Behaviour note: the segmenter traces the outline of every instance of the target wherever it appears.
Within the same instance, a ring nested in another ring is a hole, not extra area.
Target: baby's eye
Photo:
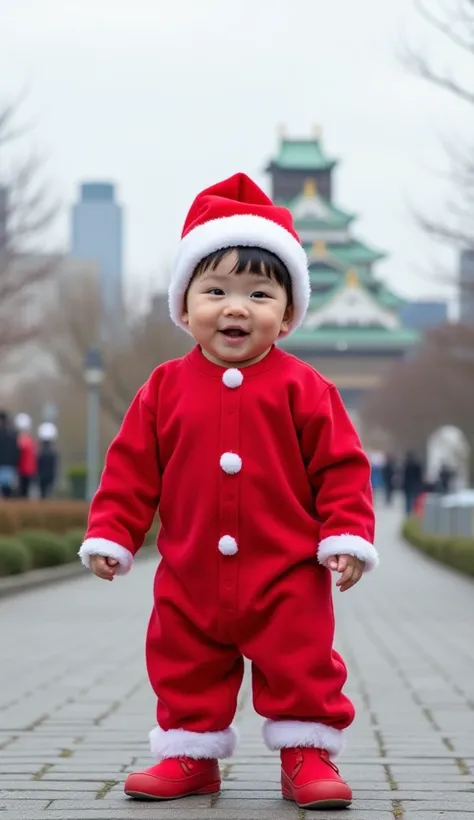
[[[217,288],[210,288],[207,292],[208,294],[220,296],[224,295],[224,291],[222,289],[215,287]]]
[[[263,298],[268,298],[269,296],[268,294],[262,291],[257,291],[252,293],[252,298],[262,299]]]

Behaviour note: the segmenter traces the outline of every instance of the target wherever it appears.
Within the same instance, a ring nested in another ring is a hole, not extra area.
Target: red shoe
[[[281,781],[283,798],[296,802],[299,807],[306,809],[334,809],[348,807],[352,800],[352,793],[350,788],[342,779],[337,768],[330,759],[327,751],[321,749],[307,748],[281,749]]]
[[[124,790],[126,795],[139,799],[148,800],[167,800],[176,799],[187,796],[219,793],[221,782],[220,773],[217,759],[203,759],[197,760],[182,756],[182,757],[164,759],[156,765],[143,771],[130,774],[125,783]]]

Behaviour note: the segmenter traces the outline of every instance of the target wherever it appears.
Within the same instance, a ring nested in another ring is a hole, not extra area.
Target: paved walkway
[[[170,804],[136,804],[122,796],[122,782],[129,771],[149,764],[146,734],[153,724],[154,703],[146,682],[142,646],[150,603],[153,561],[138,562],[130,575],[109,585],[89,576],[0,602],[0,817],[7,819],[110,820],[149,818],[175,820],[278,820],[313,816],[278,798],[278,756],[267,753],[260,741],[260,720],[253,715],[245,688],[242,694],[239,718],[242,741],[237,758],[224,768],[225,785],[219,798],[192,798]],[[336,594],[339,623],[338,646],[350,666],[349,692],[360,710],[341,769],[355,789],[354,808],[346,814],[352,820],[426,820],[474,818],[474,583],[417,555],[397,538],[399,516],[394,512],[379,515],[378,545],[384,559],[380,570],[346,594]],[[319,818],[341,817],[341,813],[319,812]]]

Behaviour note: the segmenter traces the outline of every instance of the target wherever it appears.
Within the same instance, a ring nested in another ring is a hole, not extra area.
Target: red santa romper
[[[333,648],[334,622],[330,571],[324,566],[330,556],[347,553],[364,559],[369,570],[376,562],[369,465],[337,390],[308,365],[275,347],[262,361],[241,370],[213,365],[196,346],[186,357],[160,365],[137,394],[108,453],[101,484],[91,508],[87,539],[81,551],[85,563],[94,552],[119,559],[122,574],[128,571],[159,506],[161,525],[158,541],[161,558],[154,584],[154,604],[145,647],[150,682],[158,698],[157,727],[150,735],[155,758],[182,756],[224,757],[232,753],[235,738],[231,727],[243,673],[243,656],[251,660],[255,711],[265,717],[264,735],[269,748],[306,745],[326,749],[333,757],[342,749],[343,731],[353,720],[354,708],[342,691],[347,676],[344,662]]]
[[[336,389],[306,364],[274,347],[262,361],[241,369],[213,365],[196,346],[188,356],[159,366],[136,396],[109,451],[101,483],[91,507],[88,533],[79,553],[87,566],[93,553],[117,558],[121,573],[127,573],[159,506],[161,522],[158,544],[162,558],[154,583],[154,603],[145,649],[150,680],[158,699],[157,728],[150,733],[152,752],[157,759],[226,757],[233,752],[236,737],[231,726],[243,673],[243,656],[251,659],[255,710],[265,717],[264,736],[269,748],[315,747],[336,756],[343,744],[343,730],[353,721],[354,707],[342,693],[347,668],[333,648],[334,624],[330,571],[325,566],[331,556],[347,553],[363,559],[368,570],[377,564],[368,462]],[[170,318],[180,327],[184,295],[198,262],[217,249],[242,245],[270,250],[287,266],[292,286],[293,315],[290,330],[302,323],[311,295],[308,261],[287,208],[276,206],[245,174],[237,174],[197,195],[188,213],[169,289]]]

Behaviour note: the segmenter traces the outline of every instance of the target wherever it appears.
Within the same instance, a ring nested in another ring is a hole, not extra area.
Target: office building
[[[123,324],[123,218],[121,205],[117,203],[115,195],[115,186],[109,182],[93,181],[80,184],[80,195],[72,210],[71,243],[70,254],[75,258],[94,262],[98,265],[100,280],[100,290],[105,327],[109,330],[113,328],[119,331]]]
[[[402,323],[407,327],[420,331],[428,330],[446,323],[448,320],[448,303],[442,300],[417,300],[419,301],[407,302],[401,306],[399,313]]]

